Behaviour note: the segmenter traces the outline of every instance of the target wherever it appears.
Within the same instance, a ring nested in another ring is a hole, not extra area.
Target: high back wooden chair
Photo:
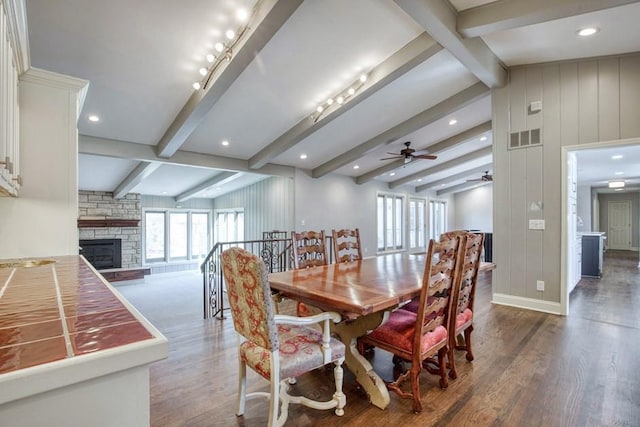
[[[403,398],[413,398],[413,411],[417,413],[422,411],[420,396],[419,376],[426,360],[437,355],[439,365],[440,387],[444,389],[448,386],[446,370],[446,357],[448,352],[450,315],[453,289],[459,260],[459,249],[462,243],[457,238],[443,243],[429,242],[418,311],[414,312],[399,309],[391,313],[387,322],[358,340],[359,351],[363,351],[366,344],[385,350],[404,360],[411,362],[411,368],[397,377],[393,382],[387,384],[387,388],[394,391]],[[404,391],[401,386],[408,378],[410,382],[410,391]]]
[[[338,230],[332,229],[332,238],[334,250],[334,256],[337,263],[356,261],[362,259],[362,253],[360,240],[359,229],[355,228],[356,229],[342,229]]]
[[[345,345],[330,335],[330,321],[338,322],[342,319],[338,313],[326,312],[302,319],[294,316],[275,315],[266,267],[260,258],[240,248],[234,247],[222,252],[222,270],[225,280],[235,330],[241,338],[239,345],[239,378],[237,416],[243,415],[246,400],[256,397],[266,397],[270,398],[268,426],[281,426],[286,422],[289,403],[295,403],[318,409],[335,409],[336,415],[343,416],[346,399],[342,391],[343,372],[342,368],[345,352]],[[289,380],[332,362],[334,363],[335,393],[330,401],[320,402],[288,394]],[[270,382],[270,393],[258,392],[246,394],[246,365]],[[322,332],[306,326],[322,322]],[[282,406],[279,412],[280,401]]]
[[[293,264],[295,269],[299,269],[323,265],[327,265],[328,263],[326,252],[325,237],[325,233],[323,229],[322,231],[305,231],[298,233],[294,231],[291,232],[293,256]]]
[[[466,359],[471,362],[474,358],[471,346],[471,335],[473,328],[474,299],[484,240],[484,233],[473,233],[461,230],[443,233],[440,237],[440,241],[458,238],[466,238],[466,244],[463,261],[461,264],[454,291],[454,305],[450,322],[449,376],[454,380],[457,376],[455,364],[454,350],[462,350],[466,352]]]

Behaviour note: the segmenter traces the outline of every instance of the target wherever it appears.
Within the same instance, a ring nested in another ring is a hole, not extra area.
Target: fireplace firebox
[[[118,268],[122,268],[121,257],[121,239],[93,239],[89,240],[79,240],[80,250],[80,254],[84,256],[97,270],[105,269]]]

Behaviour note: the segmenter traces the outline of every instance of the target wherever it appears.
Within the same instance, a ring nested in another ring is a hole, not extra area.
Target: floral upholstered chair
[[[244,415],[245,400],[255,397],[266,397],[270,398],[268,426],[282,426],[287,420],[289,403],[296,403],[318,409],[335,409],[336,415],[343,415],[346,398],[342,391],[343,372],[342,365],[345,353],[345,345],[330,336],[329,321],[338,322],[342,319],[338,313],[327,312],[310,317],[300,318],[292,316],[275,315],[266,268],[261,259],[238,247],[222,252],[222,269],[226,284],[235,330],[240,335],[239,354],[239,383],[237,416]],[[331,400],[324,402],[314,401],[303,397],[287,395],[289,383],[302,374],[332,362],[335,364],[334,373],[336,391]],[[260,392],[246,394],[246,365],[270,382],[270,393]],[[306,325],[323,323],[322,333]],[[280,401],[283,407],[278,410]]]
[[[459,238],[442,243],[429,242],[419,303],[418,312],[399,309],[390,314],[388,321],[358,340],[359,351],[362,351],[365,344],[380,348],[403,360],[411,362],[411,368],[397,377],[393,382],[387,384],[387,388],[395,392],[403,398],[413,399],[413,411],[417,413],[423,411],[420,396],[419,376],[426,361],[437,354],[440,380],[440,387],[444,389],[448,386],[446,370],[446,358],[448,351],[449,335],[448,330],[453,288],[459,257],[458,251],[461,244]],[[411,380],[409,391],[402,390],[402,385],[407,379]]]
[[[335,258],[337,263],[356,261],[362,259],[362,253],[360,240],[359,229],[355,228],[356,229],[348,229],[332,230],[332,236]]]

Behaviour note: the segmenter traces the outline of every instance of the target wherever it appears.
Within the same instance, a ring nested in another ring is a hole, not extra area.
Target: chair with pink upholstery
[[[393,382],[387,384],[387,388],[395,392],[403,398],[413,399],[413,411],[417,413],[422,411],[420,396],[419,376],[426,360],[437,355],[439,365],[440,387],[444,389],[448,386],[446,370],[446,358],[448,351],[450,317],[453,287],[460,257],[458,252],[462,244],[458,238],[444,243],[429,242],[418,311],[414,312],[398,309],[390,314],[388,321],[358,340],[358,348],[362,352],[365,344],[383,349],[406,361],[411,362],[411,368],[397,377]],[[402,390],[402,385],[408,378],[410,382],[410,391]]]
[[[456,303],[452,312],[450,331],[449,376],[454,380],[457,376],[455,364],[454,350],[465,350],[467,361],[473,361],[474,357],[471,346],[471,334],[473,330],[473,316],[475,292],[484,240],[484,234],[480,233],[476,234],[460,230],[445,233],[441,235],[440,240],[462,237],[466,237],[466,248],[455,288],[454,299]]]
[[[449,376],[453,379],[457,378],[457,372],[455,366],[455,357],[454,350],[465,350],[467,360],[471,362],[474,358],[471,347],[471,333],[473,329],[473,309],[476,286],[484,240],[484,234],[476,234],[462,230],[458,230],[443,233],[440,237],[440,243],[464,237],[466,241],[465,247],[461,249],[461,255],[463,260],[460,264],[454,289],[452,306],[458,308],[452,309],[451,324],[449,328],[450,333],[449,352]],[[404,310],[417,312],[418,306],[415,300],[403,307]]]
[[[235,329],[241,339],[239,345],[239,382],[237,416],[244,414],[246,400],[256,397],[270,398],[268,426],[282,426],[287,420],[289,403],[299,404],[318,409],[334,409],[337,416],[343,415],[346,398],[342,391],[343,372],[342,365],[345,353],[345,345],[330,335],[330,321],[338,322],[342,319],[338,313],[328,312],[305,318],[275,314],[266,267],[261,259],[240,248],[234,247],[222,252],[222,268]],[[288,395],[288,387],[296,377],[332,362],[334,363],[335,392],[331,400],[320,402],[300,396]],[[270,393],[258,392],[246,394],[246,365],[270,382]],[[307,326],[322,323],[322,332]]]
[[[332,238],[334,250],[334,256],[337,263],[356,261],[362,259],[362,253],[360,240],[359,229],[355,228],[356,229],[348,229],[332,230]]]

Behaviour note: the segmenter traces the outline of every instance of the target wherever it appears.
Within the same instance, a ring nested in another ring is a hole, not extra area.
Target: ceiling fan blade
[[[387,152],[385,153],[393,156],[402,156],[402,154],[401,153],[397,153]]]
[[[471,179],[467,180],[467,182],[481,182],[485,180],[483,179]]]
[[[414,158],[427,159],[433,160],[437,159],[437,157],[436,155],[432,155],[424,154],[422,155],[413,155]]]
[[[379,160],[394,160],[403,158],[403,156],[396,156],[392,157],[382,158]]]

